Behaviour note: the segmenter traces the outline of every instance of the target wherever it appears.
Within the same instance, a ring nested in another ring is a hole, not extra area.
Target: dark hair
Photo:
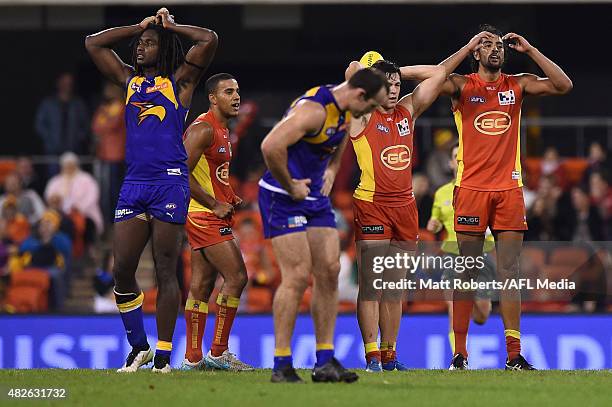
[[[500,37],[504,35],[502,31],[496,27],[490,24],[481,24],[478,28],[477,34],[483,31],[487,31],[491,33]],[[477,72],[479,67],[479,61],[474,58],[473,53],[470,53],[470,61],[471,67],[473,72]],[[502,66],[506,64],[509,56],[509,48],[507,42],[503,40],[504,50],[504,60]]]
[[[367,100],[372,98],[384,87],[388,93],[389,89],[389,85],[386,77],[380,71],[369,68],[365,68],[358,71],[349,79],[348,84],[351,88],[362,88],[365,92],[364,98]]]
[[[398,65],[393,62],[385,60],[379,60],[373,64],[371,68],[380,71],[388,77],[392,75],[397,73],[397,74],[401,75],[400,69]]]
[[[220,81],[227,80],[235,79],[236,78],[232,75],[227,73],[220,73],[213,75],[206,80],[205,87],[206,95],[209,95],[214,93]]]
[[[454,149],[459,147],[459,142],[457,139],[451,146],[451,147],[449,151],[450,158],[452,161],[453,155],[453,153],[452,155]]]
[[[166,29],[160,24],[151,23],[147,26],[147,30],[151,29],[158,33],[159,39],[159,49],[156,67],[159,75],[167,78],[171,77],[178,68],[184,61],[184,54],[181,42],[177,34]],[[135,70],[136,75],[140,76],[144,76],[144,70],[142,66],[137,63],[136,56],[136,50],[138,45],[138,41],[142,35],[142,33],[132,40],[132,64]]]

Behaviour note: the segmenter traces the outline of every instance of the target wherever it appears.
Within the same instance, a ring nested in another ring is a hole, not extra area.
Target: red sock
[[[370,359],[376,358],[376,360],[380,362],[381,360],[381,351],[377,350],[375,351],[374,351],[366,353],[365,358],[366,356],[366,362],[368,363],[372,360]]]
[[[386,350],[381,350],[382,362],[382,363],[386,363],[395,361],[396,359],[396,351],[392,349],[384,349]]]
[[[202,340],[208,313],[208,304],[197,300],[188,299],[185,307],[186,335],[186,348],[185,357],[189,362],[196,363],[203,359],[202,346]]]
[[[239,298],[226,295],[220,293],[217,299],[218,309],[215,324],[214,336],[211,348],[211,354],[216,357],[221,356],[224,351],[228,349],[229,334],[236,314],[240,299]]]
[[[510,361],[514,359],[520,355],[521,349],[520,332],[515,330],[505,330],[506,347],[508,356],[508,360]]]
[[[453,303],[453,328],[455,344],[454,349],[454,354],[461,353],[466,359],[468,355],[467,348],[467,336],[474,300],[455,300]]]

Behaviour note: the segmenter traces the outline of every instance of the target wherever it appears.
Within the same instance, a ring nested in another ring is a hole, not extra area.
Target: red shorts
[[[193,250],[197,250],[226,241],[235,239],[232,230],[233,219],[220,219],[212,213],[206,212],[189,212],[187,218],[186,227],[189,243]]]
[[[365,201],[357,199],[353,199],[353,207],[355,231],[355,240],[390,240],[402,242],[416,242],[418,239],[418,213],[415,199],[405,206],[395,207],[383,206],[379,204]]]
[[[485,232],[488,226],[494,231],[508,230],[527,231],[526,213],[522,188],[500,191],[477,191],[459,187],[454,187],[453,204],[455,214],[454,227],[457,232]]]

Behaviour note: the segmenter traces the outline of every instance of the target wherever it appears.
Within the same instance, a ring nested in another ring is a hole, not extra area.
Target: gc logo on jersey
[[[217,167],[216,172],[216,176],[219,182],[220,182],[225,185],[229,185],[229,162],[224,162],[223,164]]]
[[[409,148],[405,145],[393,145],[395,146],[390,146],[383,149],[380,155],[380,158],[383,164],[388,168],[392,170],[398,171],[403,170],[409,167],[411,162],[411,152]]]
[[[407,136],[405,135],[410,135],[411,131],[410,128],[410,124],[408,120],[408,118],[405,118],[399,122],[395,123],[398,129],[400,137]]]
[[[511,116],[505,112],[497,111],[489,111],[479,115],[475,118],[473,123],[475,128],[480,132],[487,135],[500,135],[507,131],[511,125]]]
[[[500,107],[501,106],[510,105],[514,105],[515,103],[515,95],[514,90],[510,90],[502,92],[498,92],[498,98]]]

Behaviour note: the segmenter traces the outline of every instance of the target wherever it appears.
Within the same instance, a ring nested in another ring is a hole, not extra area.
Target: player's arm
[[[331,192],[335,178],[339,170],[344,152],[349,139],[346,135],[342,141],[334,152],[332,157],[323,175],[323,184],[321,192],[324,196],[328,196]]]
[[[85,47],[92,59],[94,63],[104,76],[114,83],[125,89],[127,81],[134,71],[133,67],[124,63],[111,48],[120,41],[134,36],[144,31],[149,24],[155,22],[155,15],[144,19],[141,23],[129,26],[125,26],[112,28],[93,34],[87,36],[85,40]]]
[[[288,147],[296,143],[305,135],[319,131],[325,121],[326,115],[325,109],[319,104],[308,101],[303,101],[297,106],[270,131],[261,144],[261,150],[267,166],[274,177],[293,199],[299,201],[304,200],[310,192],[309,186],[311,179],[293,179],[288,168]]]
[[[440,232],[443,228],[442,215],[440,203],[440,197],[438,191],[436,191],[433,202],[431,216],[427,224],[426,229],[430,232],[435,234]]]
[[[189,184],[191,197],[204,206],[212,211],[218,218],[224,218],[233,213],[234,208],[231,204],[218,201],[204,190],[194,177],[193,171],[205,150],[213,143],[213,128],[207,123],[201,122],[191,125],[187,130],[185,136],[184,144],[187,154],[187,164],[189,171]]]
[[[400,99],[399,104],[407,108],[410,112],[414,121],[417,118],[434,102],[440,93],[442,87],[445,82],[448,75],[444,65],[431,65],[418,67],[423,73],[424,79],[415,89],[412,93],[407,95]]]
[[[157,13],[157,17],[161,19],[161,22],[164,28],[174,32],[179,35],[187,38],[194,43],[187,53],[183,64],[179,67],[175,73],[175,80],[179,89],[179,96],[182,105],[186,107],[190,106],[193,93],[202,76],[210,64],[216,51],[218,43],[218,36],[214,31],[200,27],[188,25],[180,25],[175,23],[174,18],[166,8],[161,8]]]
[[[509,41],[509,47],[519,52],[524,53],[531,57],[536,64],[540,67],[546,76],[544,78],[531,74],[521,74],[516,76],[525,94],[543,96],[565,94],[572,90],[573,84],[571,80],[560,67],[544,55],[536,48],[529,43],[524,37],[514,33],[508,33],[503,38],[503,40]]]
[[[439,64],[443,66],[448,74],[447,78],[441,87],[440,94],[456,98],[458,97],[466,81],[465,76],[453,73],[460,64],[472,53],[480,48],[485,40],[494,40],[495,36],[489,32],[484,31],[472,37],[469,42]],[[427,79],[424,77],[425,71],[421,68],[424,66],[416,66],[412,67],[404,67],[401,71],[402,80],[422,80]]]

